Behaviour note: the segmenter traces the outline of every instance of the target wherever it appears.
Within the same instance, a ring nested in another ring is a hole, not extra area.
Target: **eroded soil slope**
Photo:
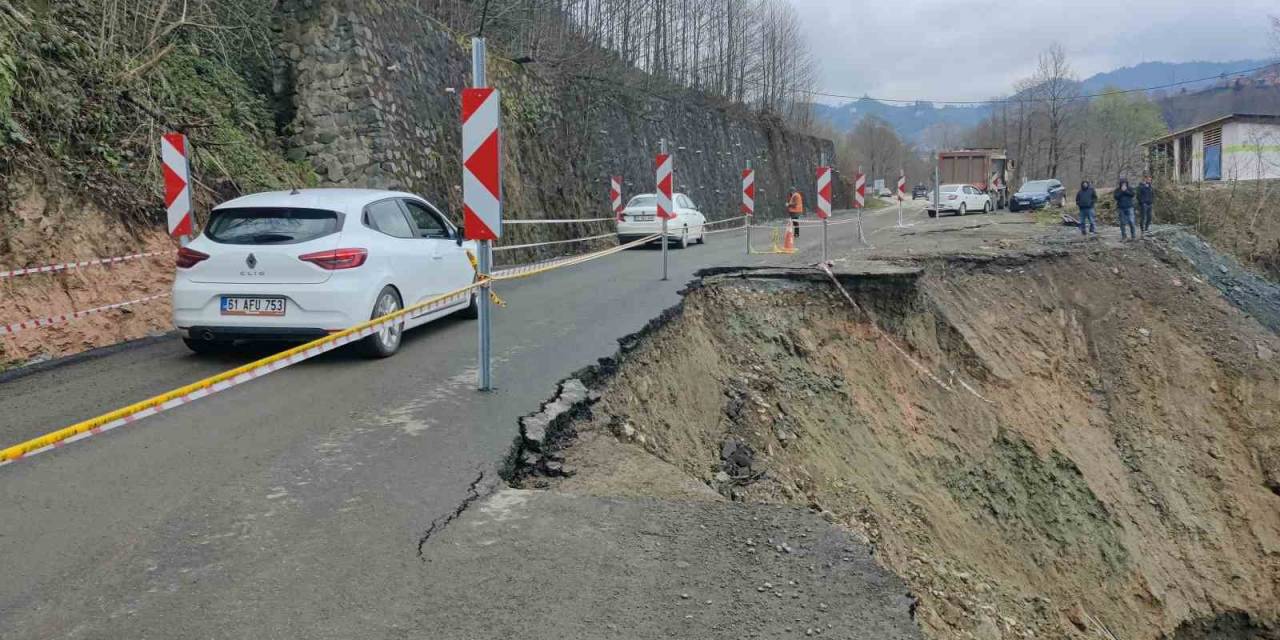
[[[918,274],[842,277],[863,312],[846,302],[824,276],[716,277],[690,292],[681,311],[627,350],[600,384],[602,397],[578,423],[564,463],[579,472],[559,488],[594,493],[662,492],[669,485],[651,475],[633,489],[619,470],[638,468],[637,456],[655,456],[733,499],[810,505],[867,537],[879,560],[904,578],[920,599],[916,620],[932,637],[1270,638],[1280,608],[1280,339],[1224,301],[1217,291],[1142,247],[1011,262],[935,261]]]

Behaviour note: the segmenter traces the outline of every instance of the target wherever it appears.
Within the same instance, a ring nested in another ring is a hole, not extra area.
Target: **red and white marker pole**
[[[860,165],[855,176],[854,206],[858,211],[858,226],[859,238],[862,244],[866,245],[866,240],[863,231],[862,217],[865,206],[865,193],[866,177]]]
[[[748,256],[751,251],[751,228],[753,224],[753,220],[755,204],[755,178],[754,171],[751,167],[751,161],[747,160],[746,168],[742,173],[742,186],[741,193],[742,197],[741,212],[745,217],[747,252]]]
[[[831,197],[832,191],[831,179],[832,175],[831,168],[825,164],[826,157],[824,152],[822,166],[818,167],[816,172],[817,214],[823,225],[822,261],[827,262],[827,237],[828,219],[831,215],[832,209]]]
[[[478,275],[487,282],[492,270],[492,243],[502,236],[501,149],[499,92],[486,86],[486,51],[484,38],[473,38],[473,87],[462,91],[462,120],[464,228],[466,239],[478,240]],[[491,351],[491,313],[489,284],[485,285],[477,294],[479,334],[479,360],[478,385],[481,391],[492,390]]]
[[[905,172],[900,169],[900,175],[897,182],[898,217],[898,222],[897,226],[901,228],[905,226],[902,221],[903,209],[903,204],[906,192],[906,181]]]
[[[164,182],[167,225],[170,236],[178,240],[182,246],[186,245],[193,234],[191,184],[189,159],[190,147],[186,137],[183,133],[171,132],[163,134],[161,142],[162,170]]]
[[[668,280],[668,234],[669,220],[675,217],[675,210],[673,200],[673,193],[674,175],[672,158],[667,152],[667,144],[665,138],[660,140],[660,151],[655,160],[657,215],[662,221],[661,225],[662,259],[663,264],[662,275],[662,280]]]
[[[611,176],[610,196],[611,204],[615,217],[619,222],[625,208],[623,203],[622,194],[622,176]]]

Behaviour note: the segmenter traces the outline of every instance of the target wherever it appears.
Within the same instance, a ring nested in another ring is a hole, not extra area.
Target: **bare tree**
[[[815,64],[797,14],[788,0],[489,0],[485,32],[496,46],[514,57],[534,57],[548,73],[601,76],[601,70],[616,65],[647,72],[643,87],[649,91],[660,89],[662,84],[693,88],[778,115],[801,127],[813,122],[808,93],[815,79]],[[420,0],[432,4],[431,10],[452,28],[464,32],[478,30],[476,3],[468,0]]]
[[[1073,116],[1073,103],[1079,95],[1079,85],[1067,60],[1065,52],[1060,44],[1054,43],[1040,55],[1037,69],[1032,79],[1047,130],[1047,156],[1046,175],[1053,176],[1058,175],[1062,160],[1070,121]]]

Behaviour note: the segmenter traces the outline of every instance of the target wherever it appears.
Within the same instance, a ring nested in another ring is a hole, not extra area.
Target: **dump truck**
[[[1007,157],[1005,150],[999,149],[981,148],[983,149],[963,149],[943,151],[938,152],[938,162],[939,184],[966,184],[974,186],[990,195],[992,201],[997,209],[1007,209],[1009,199],[1008,178],[1013,169],[1012,162]]]

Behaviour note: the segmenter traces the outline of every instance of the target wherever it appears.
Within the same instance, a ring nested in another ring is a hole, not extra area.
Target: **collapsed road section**
[[[915,620],[929,637],[1275,638],[1280,605],[1280,339],[1196,276],[1192,266],[1154,245],[1130,250],[1076,249],[1049,255],[981,259],[939,258],[903,268],[847,269],[836,277],[852,301],[820,271],[745,271],[707,276],[689,290],[683,303],[627,342],[619,356],[579,376],[591,390],[572,385],[577,403],[562,416],[543,416],[536,447],[525,437],[511,474],[517,487],[555,489],[560,494],[801,506],[843,526],[911,588]],[[760,548],[771,555],[791,552],[780,535]]]

